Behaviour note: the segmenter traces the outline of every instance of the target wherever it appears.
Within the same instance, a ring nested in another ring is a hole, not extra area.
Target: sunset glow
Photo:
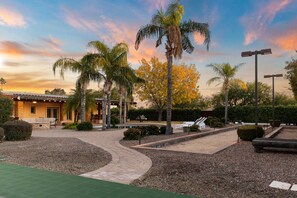
[[[0,10],[0,76],[8,82],[3,86],[4,90],[43,92],[47,89],[64,88],[67,92],[74,87],[77,75],[69,72],[65,74],[65,80],[61,79],[59,75],[54,75],[52,71],[52,65],[59,57],[68,57],[78,60],[88,52],[87,43],[94,40],[100,40],[111,46],[119,42],[126,41],[129,45],[129,51],[128,60],[134,69],[139,68],[141,58],[149,59],[154,56],[158,57],[161,61],[166,61],[164,44],[155,49],[155,39],[149,39],[144,41],[138,50],[133,49],[137,31],[142,26],[150,22],[151,17],[158,8],[167,6],[170,0],[131,0],[127,1],[117,0],[111,1],[107,0],[97,1],[93,0],[79,1],[45,1],[29,0],[25,2],[21,0],[1,1]],[[184,62],[188,64],[194,64],[201,75],[198,85],[202,95],[208,96],[220,90],[216,85],[209,86],[205,83],[215,74],[206,65],[212,63],[228,63],[234,65],[244,62],[245,64],[239,71],[236,77],[248,82],[254,82],[254,58],[243,58],[239,55],[243,51],[271,48],[273,55],[259,57],[259,80],[270,85],[271,81],[262,77],[267,74],[284,73],[285,62],[293,56],[297,55],[295,51],[297,47],[297,17],[296,13],[297,7],[297,1],[291,0],[240,1],[226,0],[222,1],[216,0],[179,0],[184,6],[185,14],[183,20],[191,19],[199,22],[208,23],[211,31],[211,44],[208,52],[203,44],[204,37],[196,33],[190,38],[195,49],[191,55],[184,52],[182,59],[174,62]],[[288,82],[286,79],[278,79],[276,86],[276,91],[290,94]],[[92,83],[91,88],[98,89],[97,83]]]

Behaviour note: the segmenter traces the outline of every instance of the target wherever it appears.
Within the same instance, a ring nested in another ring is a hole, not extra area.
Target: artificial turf
[[[34,168],[26,167],[0,162],[0,198],[73,198],[77,197],[88,198],[94,197],[95,198],[132,198],[136,197],[145,198],[170,198],[191,197],[174,193],[150,189],[110,182],[87,178],[83,177],[47,171]]]

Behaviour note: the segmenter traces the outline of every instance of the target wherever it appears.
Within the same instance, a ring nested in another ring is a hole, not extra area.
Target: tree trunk
[[[168,80],[167,89],[168,87],[167,94],[167,118],[166,133],[164,134],[168,135],[172,134],[171,124],[171,120],[172,98],[172,66],[173,56],[171,51],[170,51],[166,53],[168,53],[167,60],[168,64],[167,67],[168,71],[167,76]]]
[[[228,122],[228,85],[226,85],[225,92],[225,124],[229,123]]]
[[[158,109],[158,121],[162,121],[162,115],[163,109]]]
[[[111,93],[109,92],[107,96],[107,115],[108,113],[107,122],[107,128],[111,128]]]
[[[121,125],[123,123],[122,114],[122,103],[123,99],[122,96],[123,92],[122,94],[123,90],[122,86],[120,86],[119,89],[120,98],[119,99],[119,120]]]
[[[86,108],[85,110],[86,102],[86,83],[85,83],[83,84],[82,85],[81,103],[81,122],[84,122],[85,120],[85,114]]]
[[[104,92],[102,104],[102,130],[106,130],[106,108],[107,96]]]
[[[125,92],[124,95],[124,119],[123,123],[125,124],[127,121],[127,101],[126,100],[127,96],[127,92]]]

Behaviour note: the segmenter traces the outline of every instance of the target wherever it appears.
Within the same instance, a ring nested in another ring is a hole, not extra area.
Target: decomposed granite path
[[[83,132],[77,132],[68,130],[56,129],[52,129],[48,130],[34,130],[32,136],[39,137],[72,137],[77,138],[83,141],[103,149],[110,153],[112,156],[112,161],[107,165],[99,169],[80,175],[82,176],[97,179],[127,184],[140,177],[148,171],[152,165],[152,161],[146,156],[136,151],[123,146],[119,142],[123,137],[123,133],[124,129],[116,130],[101,131]]]

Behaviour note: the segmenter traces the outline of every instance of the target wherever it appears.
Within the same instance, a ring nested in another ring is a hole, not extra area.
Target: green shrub
[[[83,123],[79,123],[76,127],[77,130],[79,131],[83,130],[81,131],[89,131],[93,129],[93,127],[92,123],[88,122],[81,122]]]
[[[62,129],[76,129],[77,125],[77,123],[69,123],[65,125]]]
[[[115,107],[116,108],[111,108],[111,115],[114,116],[119,116],[120,113],[119,108]]]
[[[274,123],[273,120],[270,120],[270,125],[273,127],[280,127],[281,123],[281,121],[279,120],[274,120]]]
[[[1,143],[4,139],[4,129],[0,127],[0,141]]]
[[[11,115],[13,107],[13,103],[11,99],[9,98],[5,98],[7,97],[0,96],[0,125],[6,122],[7,120],[8,122]]]
[[[114,128],[115,126],[115,125],[120,123],[120,122],[119,118],[115,116],[111,116],[111,124]]]
[[[161,126],[160,129],[160,134],[164,134],[162,135],[166,134],[166,126]],[[173,131],[173,128],[171,126],[171,131]]]
[[[237,129],[237,133],[240,139],[248,141],[252,141],[253,139],[263,137],[264,133],[264,131],[262,127],[261,126],[249,125],[246,125],[242,126]]]
[[[197,125],[194,125],[190,126],[190,132],[200,132],[199,126]]]
[[[2,127],[4,128],[5,140],[10,141],[25,140],[30,139],[30,138],[32,134],[32,126],[30,123],[20,120],[14,120],[12,121],[8,121],[4,123]]]
[[[151,125],[146,127],[146,131],[147,133],[145,134],[150,135],[159,135],[160,134],[159,127],[158,127],[154,125]]]
[[[236,106],[232,107],[228,107],[228,117],[231,121],[235,122],[240,120],[244,122],[254,122],[255,116],[255,110],[254,106]],[[275,109],[275,120],[279,120],[283,123],[290,123],[297,124],[297,108],[296,104],[291,106],[276,106]],[[259,122],[270,122],[268,121],[272,119],[272,107],[270,106],[259,106],[258,111],[259,109],[258,119],[259,117]],[[213,110],[213,116],[218,117],[224,117],[224,107],[220,107]]]
[[[147,135],[147,127],[145,126],[134,126],[136,127],[132,127],[139,130],[141,134],[142,137]]]
[[[219,121],[214,121],[210,123],[210,127],[213,128],[220,128],[224,127],[224,123]]]
[[[124,138],[122,139],[127,140],[137,140],[139,139],[141,135],[141,131],[139,129],[135,128],[129,128],[128,130],[124,131]]]

